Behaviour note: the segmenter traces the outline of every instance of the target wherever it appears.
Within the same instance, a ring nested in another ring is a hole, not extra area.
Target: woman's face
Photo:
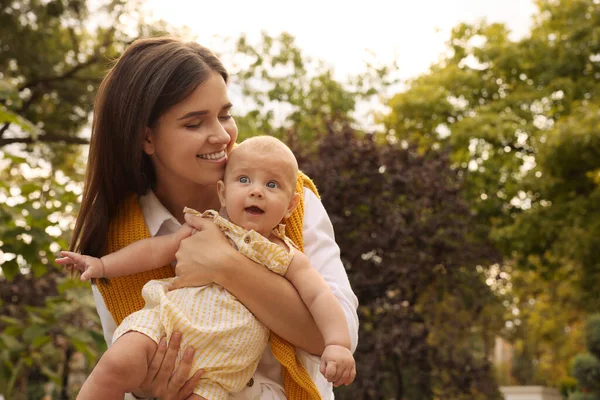
[[[150,157],[154,166],[157,180],[157,188],[166,187],[197,185],[213,185],[223,177],[227,157],[235,142],[238,134],[237,127],[230,113],[232,106],[228,97],[226,84],[222,76],[212,71],[210,77],[193,91],[188,97],[168,110],[161,116],[153,128],[147,128],[144,150]]]

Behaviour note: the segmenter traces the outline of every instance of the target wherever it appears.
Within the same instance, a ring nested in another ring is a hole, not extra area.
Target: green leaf
[[[23,335],[23,340],[27,343],[31,343],[37,338],[45,337],[49,329],[49,327],[40,325],[32,325],[24,330]]]
[[[1,333],[0,334],[0,339],[4,344],[5,347],[11,349],[11,351],[19,351],[24,348],[23,344],[20,343],[15,337]]]
[[[52,341],[51,337],[47,336],[36,336],[32,341],[32,347],[35,348],[39,348],[46,344],[51,342]]]
[[[21,326],[23,325],[22,321],[18,320],[18,319],[6,316],[0,316],[0,321],[6,324],[10,325]]]

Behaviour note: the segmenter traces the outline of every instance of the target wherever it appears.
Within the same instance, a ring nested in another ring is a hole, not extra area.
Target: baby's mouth
[[[256,206],[252,206],[250,207],[246,207],[245,210],[248,213],[254,215],[260,215],[264,213],[264,211],[260,208]]]

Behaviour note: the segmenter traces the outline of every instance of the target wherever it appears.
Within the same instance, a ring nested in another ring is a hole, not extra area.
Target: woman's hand
[[[203,373],[202,369],[198,371],[189,379],[187,379],[192,363],[194,353],[193,349],[189,348],[185,351],[184,356],[175,370],[175,364],[181,341],[181,334],[176,332],[171,335],[171,340],[167,346],[166,338],[161,339],[156,351],[150,364],[145,380],[140,386],[140,390],[133,393],[136,397],[142,398],[151,397],[157,397],[163,400],[180,400],[187,399],[193,392]]]
[[[234,259],[236,250],[232,247],[220,229],[209,219],[186,214],[185,219],[188,224],[198,232],[181,241],[179,248],[176,254],[177,263],[176,270],[176,276],[169,287],[170,290],[186,287],[195,287],[202,286],[212,283],[221,283],[223,278],[227,273],[227,269]]]

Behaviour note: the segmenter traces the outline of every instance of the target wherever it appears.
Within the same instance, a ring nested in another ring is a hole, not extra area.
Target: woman
[[[136,40],[123,54],[101,84],[96,101],[86,180],[80,213],[75,227],[72,250],[97,257],[149,235],[155,236],[173,232],[184,222],[183,210],[185,206],[200,210],[219,208],[215,182],[222,178],[227,156],[237,137],[237,128],[230,114],[232,106],[227,94],[228,74],[218,59],[208,50],[194,43],[186,43],[170,38]],[[173,287],[193,287],[213,282],[221,285],[233,294],[275,334],[271,343],[278,359],[268,350],[263,357],[256,373],[246,389],[234,397],[241,399],[285,399],[291,373],[284,367],[285,389],[283,385],[280,349],[286,348],[287,342],[298,349],[299,359],[324,399],[332,396],[331,388],[318,373],[318,359],[307,354],[322,354],[323,341],[313,320],[298,294],[287,280],[253,263],[232,248],[216,226],[204,220],[192,218],[188,220],[199,232],[183,241],[177,254],[176,280]],[[300,240],[312,264],[323,276],[342,305],[351,331],[352,349],[356,347],[358,324],[356,312],[357,303],[340,260],[330,221],[318,198],[310,189],[310,180],[306,185],[298,184],[303,196],[303,205],[296,216]],[[151,362],[144,386],[134,393],[135,397],[154,396],[164,399],[185,399],[201,377],[201,370],[188,379],[192,348],[185,352],[175,367],[181,337],[174,334],[168,345],[163,340]],[[173,276],[172,266],[166,266],[159,270],[98,283],[92,287],[106,340],[110,345],[115,327],[125,316],[142,307],[141,288],[148,280]]]

